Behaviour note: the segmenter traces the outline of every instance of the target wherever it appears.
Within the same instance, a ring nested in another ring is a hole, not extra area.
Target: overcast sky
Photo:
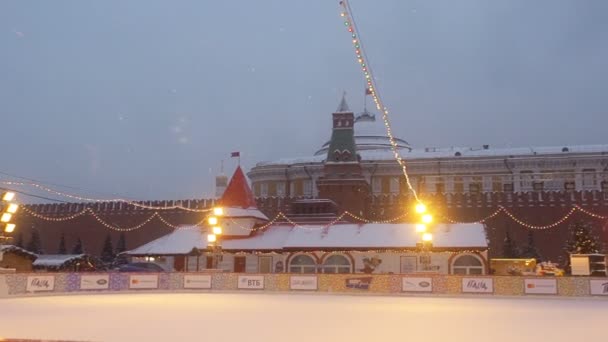
[[[4,0],[0,2],[0,108],[3,146],[1,172],[87,189],[81,193],[101,197],[109,192],[140,199],[208,198],[222,158],[230,174],[236,162],[228,157],[231,151],[240,151],[246,170],[260,161],[310,155],[330,136],[332,110],[336,110],[342,91],[346,91],[351,110],[362,110],[364,83],[336,0],[283,1],[275,0],[190,1],[174,0],[32,1]],[[529,146],[608,143],[605,132],[608,125],[608,0],[520,0],[498,1],[476,0],[350,0],[381,93],[391,113],[395,132],[416,147],[439,146]]]

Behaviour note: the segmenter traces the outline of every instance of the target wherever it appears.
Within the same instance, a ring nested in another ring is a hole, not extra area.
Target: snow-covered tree
[[[108,233],[104,242],[104,243],[101,255],[101,260],[105,262],[106,263],[110,263],[114,261],[115,256],[110,234]]]
[[[63,233],[62,232],[58,249],[58,254],[67,254],[67,249],[66,247],[65,234]]]
[[[598,241],[597,236],[594,235],[593,231],[593,227],[589,222],[581,221],[576,221],[568,227],[571,235],[565,247],[566,252],[573,254],[588,254],[599,253],[601,249],[600,243]]]
[[[84,252],[84,250],[82,242],[80,237],[78,237],[77,241],[72,250],[72,254],[83,254]]]

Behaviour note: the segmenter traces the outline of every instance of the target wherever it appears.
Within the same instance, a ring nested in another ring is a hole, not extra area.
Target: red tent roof
[[[253,194],[245,176],[239,165],[237,167],[220,201],[221,205],[226,207],[257,208]]]

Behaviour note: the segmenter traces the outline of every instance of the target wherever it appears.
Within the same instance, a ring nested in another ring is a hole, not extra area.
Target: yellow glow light
[[[218,218],[214,216],[212,216],[208,218],[208,223],[213,226],[218,224]]]
[[[15,224],[9,223],[10,224],[6,224],[4,232],[9,233],[13,232],[16,226]]]
[[[8,213],[3,213],[1,217],[0,218],[0,222],[5,222],[5,223],[10,221],[12,217],[12,214]]]
[[[432,241],[433,237],[434,236],[430,233],[424,233],[422,237],[422,240],[426,242],[428,242]]]
[[[431,223],[433,219],[431,214],[426,214],[422,216],[422,221],[427,224]]]
[[[426,205],[422,203],[417,203],[415,207],[416,212],[422,214],[426,212]]]
[[[13,203],[10,203],[6,211],[9,213],[10,213],[14,214],[17,210],[19,206],[17,204]]]
[[[427,225],[421,224],[416,224],[416,232],[426,232],[427,227],[425,226]]]
[[[224,212],[222,207],[216,207],[212,209],[214,210],[213,211],[214,215],[219,216],[225,215],[224,214]]]
[[[217,242],[216,241],[217,239],[215,234],[208,234],[207,238],[209,243]]]
[[[2,199],[4,201],[12,201],[14,198],[16,193],[8,191],[10,192],[5,192]]]
[[[214,226],[212,230],[213,230],[213,234],[217,235],[221,235],[222,233],[222,228],[219,226]]]

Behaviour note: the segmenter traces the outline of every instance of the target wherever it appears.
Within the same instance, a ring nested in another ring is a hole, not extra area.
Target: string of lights
[[[367,92],[371,94],[377,109],[382,112],[382,116],[391,147],[394,157],[401,167],[408,187],[414,196],[417,202],[421,202],[416,191],[412,185],[408,173],[406,164],[399,152],[397,143],[393,135],[389,117],[389,113],[388,109],[384,104],[380,96],[374,75],[370,64],[361,40],[361,36],[353,16],[352,10],[347,0],[343,0],[339,2],[343,9],[341,16],[344,20],[344,24],[351,36],[356,57],[366,81]]]

